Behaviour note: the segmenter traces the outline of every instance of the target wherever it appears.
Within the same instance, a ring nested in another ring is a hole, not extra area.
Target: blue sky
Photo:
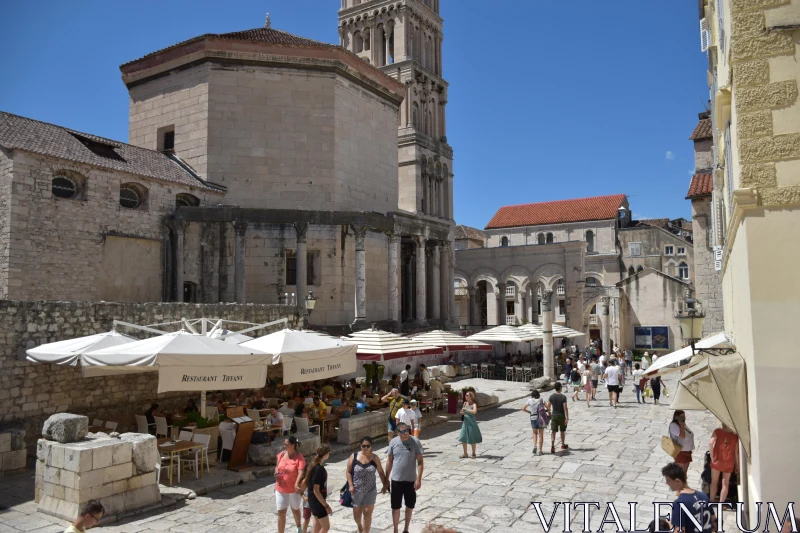
[[[449,142],[455,149],[455,213],[457,222],[482,228],[501,205],[620,193],[628,194],[636,217],[690,217],[690,205],[684,198],[693,167],[692,144],[688,138],[709,95],[705,82],[706,58],[700,51],[696,2],[691,0],[576,0],[569,2],[538,0],[441,0],[445,29],[443,59],[444,75],[450,85],[447,122]],[[338,42],[336,19],[339,0],[239,0],[235,2],[193,0],[118,2],[82,0],[7,3],[0,24],[0,66],[7,75],[0,85],[0,109],[126,142],[127,138],[128,97],[117,66],[152,51],[204,33],[217,33],[260,27],[269,11],[275,28],[326,42]]]

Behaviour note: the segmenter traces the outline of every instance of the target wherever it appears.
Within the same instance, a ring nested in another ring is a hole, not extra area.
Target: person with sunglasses
[[[276,484],[275,488],[276,506],[278,513],[278,533],[284,533],[288,509],[291,508],[297,530],[300,531],[301,516],[300,512],[303,506],[302,492],[300,488],[301,474],[305,469],[306,463],[304,457],[299,451],[297,438],[292,434],[284,440],[284,450],[277,455],[275,474]]]
[[[361,439],[361,450],[349,458],[346,474],[350,492],[352,496],[353,514],[359,533],[370,533],[372,516],[377,497],[376,474],[380,476],[382,484],[382,494],[388,490],[388,481],[381,464],[380,460],[377,455],[373,454],[372,447],[373,441],[371,437],[366,436]]]
[[[78,517],[70,526],[65,529],[64,533],[83,533],[87,529],[91,528],[97,525],[102,518],[105,512],[103,505],[97,500],[90,500],[82,506]]]
[[[416,500],[416,493],[421,487],[424,467],[423,460],[423,448],[419,440],[411,435],[408,425],[402,422],[396,425],[398,436],[393,438],[388,445],[387,456],[386,476],[391,480],[391,503],[394,533],[398,533],[401,506],[405,502],[405,526],[402,533],[408,532]]]

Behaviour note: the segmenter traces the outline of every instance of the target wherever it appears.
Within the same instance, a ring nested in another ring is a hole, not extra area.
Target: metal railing
[[[598,315],[590,315],[589,320],[589,324],[592,325],[597,325],[600,323]]]
[[[565,286],[560,284],[557,287],[557,294],[560,295],[564,295],[565,293]]]

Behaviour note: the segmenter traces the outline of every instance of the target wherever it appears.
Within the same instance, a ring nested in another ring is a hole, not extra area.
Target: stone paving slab
[[[458,388],[471,384],[478,390],[495,394],[508,404],[477,414],[484,440],[477,459],[458,459],[461,449],[457,439],[461,423],[455,419],[423,430],[422,439],[425,450],[425,475],[410,533],[418,533],[427,521],[452,527],[463,533],[501,533],[521,531],[543,532],[530,501],[542,501],[549,517],[555,501],[575,502],[580,501],[615,502],[624,524],[629,519],[628,502],[640,502],[636,523],[643,528],[652,518],[652,499],[670,502],[673,498],[660,475],[660,469],[669,459],[660,448],[660,436],[666,433],[672,412],[667,405],[637,404],[629,388],[623,393],[621,406],[615,410],[602,401],[605,391],[598,391],[598,399],[589,409],[584,402],[569,402],[570,424],[566,438],[571,450],[533,457],[528,416],[520,412],[521,383],[471,379],[457,382]],[[97,531],[133,533],[155,531],[198,533],[231,529],[239,533],[277,531],[273,477],[261,477],[245,483],[228,486],[165,509],[154,511],[103,527]],[[66,524],[36,513],[30,502],[33,490],[23,482],[7,487],[0,484],[0,533],[26,531],[61,532]],[[336,456],[329,464],[329,501],[335,510],[331,520],[332,533],[355,532],[351,511],[338,506],[338,489],[344,482],[347,456]],[[706,412],[689,412],[688,425],[695,431],[697,450],[704,450],[717,421]],[[379,495],[374,513],[373,532],[392,532],[389,495]],[[700,488],[701,452],[689,472],[690,485]],[[581,510],[570,513],[574,531],[584,522]],[[591,524],[596,530],[603,514],[590,513]],[[385,464],[385,442],[375,447],[378,455]],[[665,379],[671,390],[677,377]],[[288,533],[295,533],[290,517]],[[560,531],[562,517],[556,516]],[[549,430],[544,437],[549,442]]]

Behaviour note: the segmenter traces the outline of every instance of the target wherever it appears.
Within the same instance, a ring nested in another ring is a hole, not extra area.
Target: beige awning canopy
[[[708,410],[738,435],[748,456],[750,456],[750,435],[747,402],[746,364],[741,354],[735,352],[727,355],[709,355],[695,362],[685,369],[670,407],[674,409],[691,410]]]

